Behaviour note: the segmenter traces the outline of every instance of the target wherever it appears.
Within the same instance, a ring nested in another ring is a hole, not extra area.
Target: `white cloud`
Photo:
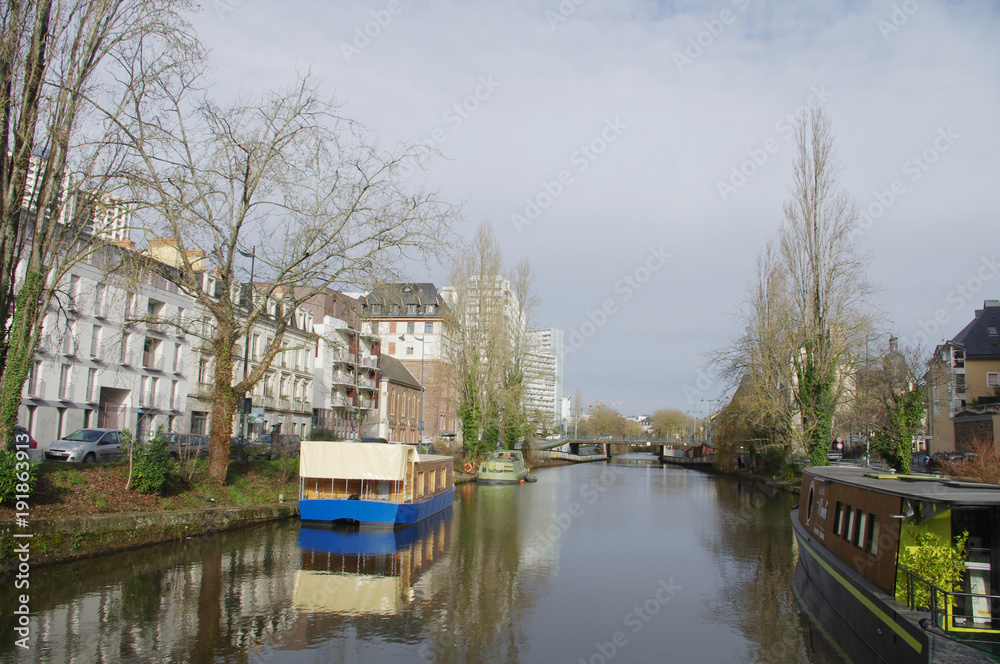
[[[931,145],[939,129],[950,127],[962,136],[871,226],[862,243],[873,257],[872,276],[883,283],[882,306],[901,331],[914,326],[944,304],[950,288],[968,278],[970,251],[995,235],[997,165],[1000,137],[994,114],[1000,103],[1000,60],[994,44],[1000,21],[990,4],[908,2],[906,20],[884,36],[897,2],[584,2],[552,30],[544,12],[559,11],[559,2],[400,1],[399,9],[360,52],[347,59],[341,49],[390,2],[297,3],[293,5],[245,1],[221,19],[210,9],[197,20],[202,37],[213,50],[218,92],[277,87],[309,66],[386,145],[425,140],[436,127],[449,129],[438,147],[448,159],[433,163],[425,181],[465,205],[470,224],[491,218],[511,263],[526,255],[537,269],[543,301],[538,322],[568,330],[614,291],[614,284],[653,245],[665,245],[676,258],[568,361],[565,389],[570,395],[579,387],[587,398],[629,402],[636,413],[663,406],[686,407],[682,388],[696,379],[702,353],[734,337],[731,318],[752,275],[755,254],[777,228],[789,181],[792,145],[778,123],[807,100],[814,89],[826,89],[843,171],[842,183],[864,205],[904,173],[905,162]],[[628,128],[520,234],[509,220],[562,171],[573,168],[572,155],[615,117]],[[472,93],[484,75],[502,84],[456,127],[449,126],[445,113]],[[772,139],[774,150],[725,202],[717,185]],[[701,52],[679,71],[675,55],[701,39]],[[977,303],[972,301],[944,335],[957,333]]]

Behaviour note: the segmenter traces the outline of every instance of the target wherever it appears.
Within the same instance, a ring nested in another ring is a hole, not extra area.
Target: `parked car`
[[[925,472],[932,473],[938,473],[942,472],[944,463],[951,464],[971,462],[975,459],[975,455],[971,453],[953,452],[936,452],[931,456],[926,465]]]
[[[67,462],[111,462],[120,460],[123,454],[120,444],[121,431],[114,429],[96,428],[78,430],[52,443],[44,453],[44,460]]]
[[[245,436],[231,436],[230,441],[230,452],[229,456],[231,460],[235,460],[244,461],[250,459],[253,455],[253,448],[251,443]]]
[[[25,427],[16,424],[15,431],[15,436],[9,445],[9,449],[13,451],[19,448],[27,451],[30,455],[32,451],[37,450],[37,442],[30,434]]]
[[[833,462],[838,462],[842,460],[843,454],[841,450],[835,448],[828,450],[828,461]]]
[[[274,459],[282,457],[298,457],[300,452],[301,440],[300,436],[293,434],[265,434],[256,439],[252,446],[253,456],[260,456],[265,458]]]
[[[613,438],[612,434],[605,434],[597,437],[597,440],[612,440]]]
[[[206,436],[194,434],[180,434],[171,432],[164,435],[170,455],[174,460],[183,460],[185,461],[200,458],[208,458],[209,452],[209,442]]]

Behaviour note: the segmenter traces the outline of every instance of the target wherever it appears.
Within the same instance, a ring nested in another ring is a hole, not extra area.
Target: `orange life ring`
[[[466,462],[464,466],[464,471],[465,469],[466,473],[470,473],[472,472],[474,467],[473,466],[470,462]]]

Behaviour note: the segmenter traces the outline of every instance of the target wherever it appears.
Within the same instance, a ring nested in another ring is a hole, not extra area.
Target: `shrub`
[[[162,493],[168,485],[177,475],[176,464],[170,457],[165,438],[159,433],[146,445],[136,445],[134,452],[134,468],[133,472],[135,489],[144,493]]]
[[[37,465],[24,458],[19,459],[16,450],[1,450],[0,455],[0,503],[14,505],[17,495],[30,495],[34,490],[38,479]]]
[[[898,568],[904,568],[944,590],[950,592],[959,590],[965,571],[966,547],[969,532],[966,531],[954,537],[954,543],[950,543],[929,532],[915,533],[913,538],[916,545],[901,548],[898,559]],[[918,608],[930,609],[931,598],[929,586],[915,581],[913,592],[913,605]],[[896,594],[898,600],[906,602],[906,577],[900,570],[897,577]],[[941,605],[936,608],[944,610],[943,598],[939,598]]]

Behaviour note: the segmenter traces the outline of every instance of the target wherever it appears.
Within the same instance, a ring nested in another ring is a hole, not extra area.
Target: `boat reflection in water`
[[[301,527],[299,534],[301,564],[294,577],[293,604],[298,610],[308,613],[350,615],[393,615],[401,612],[415,597],[413,586],[429,567],[445,555],[450,537],[452,511],[450,507],[415,524],[396,530],[372,530],[340,525],[327,528]]]

